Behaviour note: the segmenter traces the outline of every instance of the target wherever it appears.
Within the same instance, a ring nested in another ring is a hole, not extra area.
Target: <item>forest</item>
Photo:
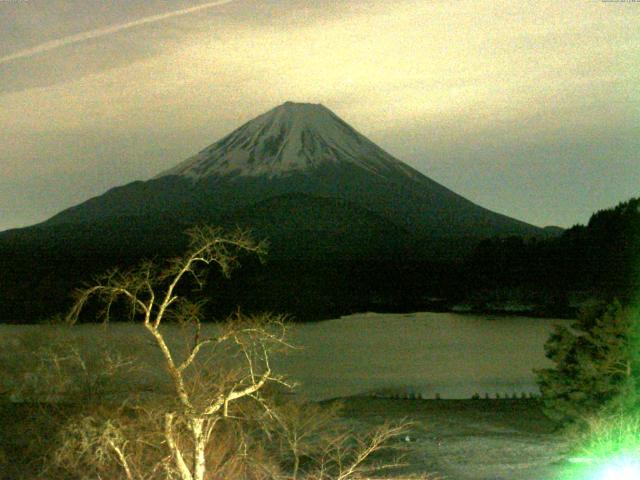
[[[634,198],[611,208],[594,213],[586,225],[578,225],[548,238],[499,237],[481,240],[431,239],[360,244],[362,236],[346,236],[343,240],[302,232],[295,238],[265,238],[270,243],[265,263],[250,257],[242,260],[242,271],[230,279],[216,278],[204,294],[210,298],[208,318],[223,318],[240,305],[247,312],[269,311],[289,314],[297,321],[319,320],[362,311],[395,312],[456,310],[475,312],[495,312],[554,317],[574,317],[583,303],[593,300],[630,300],[640,289],[640,198]],[[62,225],[5,232],[0,238],[0,258],[3,273],[0,280],[0,321],[7,323],[35,323],[67,309],[71,303],[70,293],[109,268],[134,266],[141,258],[156,260],[173,257],[185,248],[186,238],[183,233],[189,226],[168,218],[162,223],[146,224],[143,218],[126,218],[113,222],[82,225]]]

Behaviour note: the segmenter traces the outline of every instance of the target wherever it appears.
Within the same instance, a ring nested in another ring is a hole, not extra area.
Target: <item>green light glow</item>
[[[636,458],[619,457],[621,458],[615,458],[604,464],[597,470],[593,479],[596,480],[629,480],[640,479],[640,461]]]
[[[588,412],[577,420],[572,435],[568,429],[570,443],[574,446],[573,454],[558,480],[640,480],[640,215],[640,199],[634,199],[617,207],[620,225],[626,226],[620,230],[625,244],[625,258],[629,263],[625,275],[632,290],[624,305],[616,301],[610,307],[610,313],[596,321],[591,329],[584,335],[588,340],[594,336],[600,341],[589,345],[591,349],[581,360],[579,373],[589,372],[585,360],[592,362],[600,376],[619,379],[618,392],[594,414]],[[605,352],[600,356],[591,354]],[[587,387],[580,392],[588,392]],[[583,418],[590,414],[592,418]]]
[[[640,413],[626,414],[622,413],[610,414],[595,418],[588,422],[588,430],[578,437],[576,441],[578,448],[576,456],[570,459],[571,464],[562,476],[562,480],[640,480]]]
[[[565,473],[562,477],[562,480],[640,480],[640,457],[636,456],[612,456],[611,458],[593,459],[583,457],[571,459],[575,463]]]

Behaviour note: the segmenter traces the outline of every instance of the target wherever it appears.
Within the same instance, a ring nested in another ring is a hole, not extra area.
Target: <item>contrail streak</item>
[[[164,20],[170,18],[189,14],[198,11],[230,3],[236,0],[220,0],[200,5],[170,12],[151,16],[121,24],[84,32],[43,43],[34,47],[16,52],[0,58],[0,65],[5,64],[14,60],[28,57],[69,45],[101,37],[139,26]]]

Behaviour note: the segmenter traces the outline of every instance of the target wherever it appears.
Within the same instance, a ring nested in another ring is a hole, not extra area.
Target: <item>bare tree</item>
[[[264,244],[255,242],[243,231],[227,234],[209,227],[198,227],[189,231],[190,247],[185,255],[170,262],[166,268],[160,269],[149,261],[127,272],[114,270],[99,278],[96,284],[78,291],[75,303],[68,317],[69,323],[75,323],[89,300],[96,296],[104,305],[104,320],[108,322],[114,303],[123,300],[132,319],[140,321],[161,353],[165,369],[168,374],[176,403],[163,414],[163,434],[170,456],[164,468],[181,480],[204,480],[207,473],[206,451],[217,423],[222,419],[230,417],[230,405],[244,398],[258,398],[261,389],[270,382],[284,383],[283,379],[273,373],[270,362],[270,354],[277,348],[286,347],[283,317],[266,315],[247,318],[237,315],[218,329],[215,335],[207,337],[202,335],[202,304],[192,302],[179,293],[188,280],[201,287],[205,281],[206,267],[216,265],[227,276],[237,264],[238,256],[243,252],[250,252],[262,256],[266,250]],[[162,327],[170,319],[192,327],[192,338],[186,352],[180,353],[178,348],[170,346]],[[102,437],[129,479],[134,477],[133,469],[128,463],[118,431],[110,423],[108,431]],[[211,382],[202,375],[215,352],[223,351],[225,358],[234,360],[229,365],[218,365],[218,373]],[[185,430],[190,438],[188,443],[183,438]]]
[[[283,316],[246,316],[238,313],[214,328],[203,328],[203,304],[185,298],[189,286],[202,287],[209,266],[216,266],[227,276],[237,264],[239,256],[245,253],[264,255],[265,245],[254,241],[242,230],[229,235],[207,226],[189,230],[190,246],[185,255],[171,261],[163,269],[148,261],[129,271],[113,270],[98,278],[94,284],[77,291],[76,300],[67,318],[70,324],[76,323],[92,298],[102,305],[103,320],[107,322],[115,311],[139,323],[159,354],[161,366],[167,374],[169,392],[156,391],[142,401],[113,411],[99,402],[88,415],[78,415],[61,430],[60,445],[52,459],[65,472],[85,478],[112,478],[117,475],[128,480],[174,479],[178,480],[249,479],[353,479],[365,473],[364,462],[390,439],[399,435],[409,426],[405,423],[387,424],[373,431],[357,434],[341,426],[335,409],[307,403],[278,402],[268,387],[291,386],[271,368],[271,358],[276,351],[290,348],[285,339],[286,330]],[[175,341],[176,328],[168,329],[167,323],[179,323],[187,333],[186,342]],[[82,361],[81,355],[74,355],[72,359]]]
[[[408,421],[387,422],[375,428],[363,425],[350,425],[340,416],[343,406],[342,402],[334,401],[324,405],[300,401],[288,401],[280,402],[271,400],[271,404],[264,405],[264,413],[269,418],[262,421],[262,427],[267,429],[269,436],[278,442],[279,449],[278,456],[290,466],[290,474],[284,477],[291,480],[302,478],[308,480],[347,480],[357,478],[363,478],[372,472],[402,467],[403,447],[389,445],[391,441],[405,434],[414,424]],[[386,449],[384,461],[372,461],[372,457]]]
[[[348,480],[354,478],[361,478],[367,474],[384,469],[396,468],[402,466],[400,459],[394,458],[388,463],[366,466],[365,463],[373,454],[382,450],[391,439],[396,438],[404,434],[412,423],[403,421],[398,423],[387,422],[361,436],[351,431],[344,430],[327,438],[324,449],[318,457],[319,466],[312,478],[316,480]]]

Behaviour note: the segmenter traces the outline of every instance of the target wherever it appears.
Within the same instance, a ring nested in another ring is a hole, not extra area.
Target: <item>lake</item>
[[[469,398],[476,393],[482,396],[538,394],[532,369],[552,365],[544,356],[544,345],[555,324],[569,325],[569,320],[422,312],[409,314],[391,314],[363,313],[315,323],[295,324],[290,327],[289,341],[299,347],[285,356],[274,358],[274,368],[299,384],[298,392],[314,400],[361,394],[431,398]],[[3,377],[13,368],[6,364],[24,365],[20,358],[37,337],[74,336],[87,346],[99,336],[105,336],[124,353],[150,350],[144,357],[153,363],[153,346],[147,341],[142,327],[134,324],[112,324],[107,331],[101,325],[84,325],[68,328],[34,325],[0,325],[0,343],[3,350]],[[206,325],[204,330],[215,329],[215,325]],[[143,382],[153,382],[147,374]]]
[[[300,390],[312,398],[320,399],[366,393],[404,394],[432,398],[438,395],[442,398],[469,398],[476,393],[481,395],[539,393],[532,370],[552,365],[544,356],[544,345],[555,324],[571,324],[567,320],[518,317],[483,316],[425,312],[409,314],[382,314],[372,313],[358,314],[318,323],[295,326],[291,332],[291,341],[304,349],[296,351],[278,365],[301,384]]]

